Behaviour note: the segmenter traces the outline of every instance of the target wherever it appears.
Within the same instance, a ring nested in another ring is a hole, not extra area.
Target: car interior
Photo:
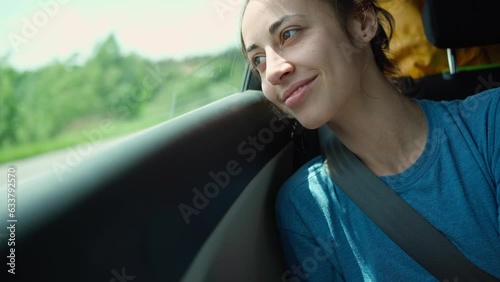
[[[274,201],[280,186],[294,171],[311,158],[320,154],[316,130],[306,130],[290,119],[279,117],[262,93],[259,82],[249,69],[241,92],[136,134],[85,161],[61,183],[54,174],[47,174],[19,189],[17,195],[24,208],[18,210],[16,261],[17,281],[136,281],[281,281],[286,270],[274,219]],[[419,99],[446,100],[461,99],[486,89],[500,86],[500,67],[496,65],[464,70],[456,67],[453,51],[458,48],[499,44],[500,36],[496,20],[500,2],[493,0],[479,0],[462,4],[449,0],[426,0],[422,18],[427,38],[435,46],[449,51],[450,71],[415,79],[401,76],[404,94]],[[5,265],[9,250],[6,244],[0,246]],[[6,210],[1,212],[3,223],[7,220]]]

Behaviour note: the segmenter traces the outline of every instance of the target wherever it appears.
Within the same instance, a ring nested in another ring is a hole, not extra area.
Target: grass
[[[67,130],[52,139],[39,142],[6,147],[2,148],[0,152],[0,164],[15,160],[23,159],[48,152],[67,148],[86,143],[90,141],[84,133],[98,130],[102,136],[102,140],[131,134],[161,123],[175,117],[183,114],[226,96],[232,88],[227,86],[213,86],[213,91],[206,91],[213,94],[202,97],[195,95],[188,97],[187,102],[174,108],[174,113],[169,112],[171,98],[167,95],[159,95],[149,103],[145,105],[141,115],[137,118],[132,120],[107,120],[111,130],[99,130],[100,126],[105,120],[92,117],[79,121],[80,125],[77,129]]]
[[[0,148],[0,164],[16,160],[28,158],[33,156],[74,146],[92,141],[84,133],[90,131],[99,131],[103,140],[134,133],[158,124],[188,112],[224,97],[231,93],[239,92],[239,86],[242,82],[245,65],[242,61],[234,61],[230,62],[233,71],[226,81],[213,81],[212,75],[215,71],[207,67],[220,66],[225,66],[225,62],[211,61],[201,66],[196,65],[195,70],[200,69],[204,66],[208,68],[207,74],[200,72],[196,74],[186,73],[184,79],[177,79],[164,83],[159,90],[158,94],[150,101],[143,104],[139,116],[132,120],[121,120],[117,118],[111,120],[101,116],[85,116],[72,121],[61,133],[48,140],[42,140],[37,142],[5,146]],[[98,130],[103,121],[108,121],[112,128],[108,130]],[[110,113],[101,113],[105,115]]]
[[[99,123],[86,124],[86,129],[82,129],[81,131],[67,132],[59,135],[52,139],[35,143],[25,144],[3,148],[0,154],[0,164],[15,160],[23,159],[48,152],[63,149],[85,143],[90,141],[83,132],[87,131],[91,131],[95,129],[99,130]],[[166,120],[164,117],[158,116],[154,116],[130,121],[111,121],[112,130],[106,131],[102,130],[98,131],[102,134],[102,139],[106,139],[125,135],[133,133],[160,123]]]

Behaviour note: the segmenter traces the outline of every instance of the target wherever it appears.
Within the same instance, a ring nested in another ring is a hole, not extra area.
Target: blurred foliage
[[[156,62],[151,61],[133,54],[123,56],[113,34],[103,42],[97,45],[92,56],[84,64],[77,64],[77,54],[64,62],[56,62],[33,71],[18,71],[0,60],[0,163],[80,143],[87,142],[84,131],[96,128],[104,121],[113,123],[114,132],[107,132],[107,137],[129,133],[148,127],[200,107],[223,97],[241,90],[245,66],[244,60],[238,48],[231,49],[216,55],[192,57],[181,60],[172,59]]]

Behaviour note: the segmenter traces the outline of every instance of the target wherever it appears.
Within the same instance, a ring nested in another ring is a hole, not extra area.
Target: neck
[[[377,89],[382,91],[366,93],[353,98],[328,124],[345,146],[358,156],[368,168],[377,175],[391,175],[401,173],[414,163],[422,152],[426,142],[427,134],[427,126],[423,112],[415,101],[404,96],[384,79],[386,83]]]

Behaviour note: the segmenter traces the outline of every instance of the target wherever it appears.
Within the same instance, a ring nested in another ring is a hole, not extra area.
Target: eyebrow
[[[269,32],[271,35],[275,35],[274,34],[284,22],[290,18],[295,17],[305,17],[305,15],[299,14],[288,14],[290,15],[285,15],[269,26]],[[255,44],[251,44],[246,50],[247,54],[248,53],[259,47]]]

